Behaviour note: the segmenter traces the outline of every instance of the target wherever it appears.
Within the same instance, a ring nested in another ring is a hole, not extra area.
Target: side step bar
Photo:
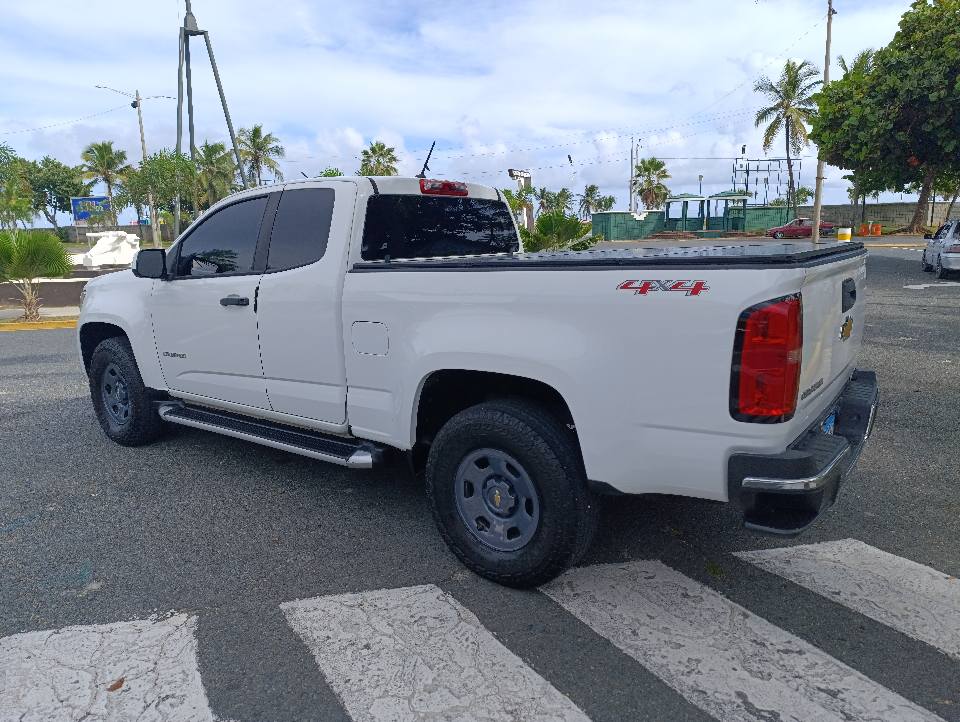
[[[372,468],[380,459],[382,450],[373,443],[318,433],[294,427],[246,417],[236,414],[173,403],[164,403],[159,406],[159,414],[164,421],[213,432],[347,467],[362,469]]]

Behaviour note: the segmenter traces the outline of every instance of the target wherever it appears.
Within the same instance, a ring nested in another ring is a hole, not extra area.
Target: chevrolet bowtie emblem
[[[840,328],[840,332],[839,336],[840,340],[845,341],[849,339],[851,335],[854,323],[851,317],[847,316],[844,322]]]

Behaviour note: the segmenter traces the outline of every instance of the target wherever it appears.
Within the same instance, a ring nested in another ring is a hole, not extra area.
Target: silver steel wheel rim
[[[118,366],[114,363],[109,363],[102,373],[100,387],[101,395],[106,412],[115,423],[120,426],[126,425],[130,420],[132,408],[128,385]]]
[[[540,498],[535,486],[523,466],[513,457],[502,450],[483,448],[469,453],[458,466],[455,476],[455,498],[458,512],[462,521],[471,535],[483,544],[497,551],[511,552],[523,548],[533,539],[539,526]]]

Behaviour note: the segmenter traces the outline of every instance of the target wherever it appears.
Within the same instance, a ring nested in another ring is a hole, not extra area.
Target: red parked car
[[[794,238],[811,237],[813,223],[811,219],[807,218],[797,218],[784,225],[769,229],[765,235],[779,239],[782,238]],[[820,227],[821,236],[832,234],[835,230],[835,224],[821,220]]]

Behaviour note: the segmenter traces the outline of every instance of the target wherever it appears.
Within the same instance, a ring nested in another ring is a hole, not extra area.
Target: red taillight
[[[462,182],[444,180],[424,179],[420,179],[420,189],[423,194],[436,195],[455,196],[464,197],[468,196],[468,190],[466,184]]]
[[[802,302],[799,293],[759,304],[744,311],[739,318],[735,341],[731,382],[730,411],[735,419],[748,422],[771,423],[787,421],[792,417],[796,409],[802,355]]]

